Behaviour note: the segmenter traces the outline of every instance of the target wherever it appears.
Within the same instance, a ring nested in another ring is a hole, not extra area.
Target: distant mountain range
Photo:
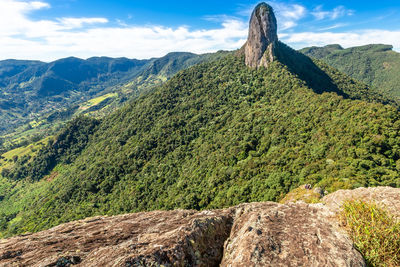
[[[222,58],[200,64],[178,73],[171,79],[100,120],[79,117],[68,124],[54,139],[37,151],[35,147],[27,148],[30,153],[16,158],[9,155],[2,168],[3,187],[1,191],[0,213],[4,219],[0,226],[5,235],[44,229],[60,223],[98,214],[115,214],[145,210],[183,208],[196,209],[227,207],[244,202],[278,200],[291,190],[305,183],[313,184],[331,192],[341,188],[380,185],[400,186],[398,179],[400,155],[397,148],[400,144],[397,129],[400,118],[396,107],[383,104],[391,102],[368,87],[320,61],[315,61],[277,41],[274,49],[275,59],[265,68],[250,68],[245,65],[243,50],[226,54]],[[147,73],[160,73],[160,69],[154,63]]]
[[[23,126],[17,132],[21,133],[39,126],[47,131],[55,121],[61,121],[71,118],[74,114],[89,113],[95,111],[103,115],[108,113],[136,94],[164,82],[179,71],[194,65],[223,55],[225,53],[221,53],[199,55],[188,53],[171,53],[163,57],[146,60],[141,60],[121,58],[96,57],[85,60],[73,57],[62,59],[49,63],[37,61],[30,61],[10,60],[0,61],[0,119],[2,123],[0,127],[0,135],[12,134],[17,128]],[[96,97],[95,103],[91,105],[80,105]]]
[[[346,74],[369,85],[373,88],[389,96],[400,99],[400,53],[393,51],[393,46],[389,45],[375,44],[344,49],[339,45],[330,45],[323,47],[310,47],[299,50],[303,53],[311,57],[322,60]]]
[[[185,53],[173,53],[159,59],[141,60],[102,58],[79,59],[67,58],[50,63],[11,60],[1,62],[1,126],[7,143],[19,142],[20,146],[0,153],[0,238],[43,230],[62,223],[99,215],[113,215],[143,211],[185,209],[195,210],[218,209],[251,202],[305,200],[316,203],[324,195],[342,189],[383,186],[400,187],[400,165],[399,56],[390,46],[376,45],[344,49],[337,45],[296,51],[278,40],[276,19],[272,7],[261,2],[252,13],[247,42],[237,51],[200,55]],[[370,204],[356,201],[337,216],[321,206],[308,217],[311,206],[299,203],[291,208],[270,203],[252,206],[281,208],[271,210],[259,209],[256,213],[246,204],[228,211],[230,215],[223,220],[201,219],[208,211],[188,223],[203,234],[189,233],[177,245],[167,242],[175,254],[218,258],[216,262],[221,262],[223,248],[232,251],[222,265],[247,252],[251,260],[237,265],[268,264],[282,261],[281,247],[288,252],[287,235],[294,238],[295,261],[285,265],[315,265],[317,259],[327,265],[365,265],[360,255],[357,261],[350,259],[347,251],[362,252],[367,263],[385,261],[387,266],[399,266],[397,235],[399,227],[394,217]],[[124,226],[116,221],[101,223],[103,229],[114,229],[108,237],[96,228],[87,244],[92,248],[94,241],[113,246],[121,242],[127,246],[107,248],[112,256],[104,258],[105,262],[122,263],[122,256],[115,260],[116,255],[137,255],[125,262],[126,266],[151,264],[162,265],[172,255],[150,246],[161,242],[136,241],[145,234],[153,241],[163,230],[170,239],[178,224],[162,229],[146,220],[144,212]],[[86,223],[102,220],[98,218],[83,221],[66,225],[38,235],[28,235],[5,241],[7,250],[0,257],[7,264],[32,256],[26,249],[26,239],[51,249],[51,266],[62,266],[84,262],[89,250],[76,238],[63,244],[35,239],[56,231],[59,241],[66,235],[80,237]],[[320,231],[326,225],[325,234],[335,228],[330,242],[337,238],[337,220],[332,225],[333,217],[338,218],[355,240],[342,255],[346,259],[329,263],[325,258],[320,258],[329,246]],[[368,198],[374,190],[355,190],[329,196],[335,206],[352,192],[366,200],[379,199],[384,203],[399,192],[385,188],[373,198]],[[222,234],[217,252],[210,252],[204,238]],[[166,212],[149,213],[154,222],[167,222],[171,217]],[[139,247],[150,248],[158,260],[152,261],[144,253]],[[40,131],[46,133],[23,145],[23,139]],[[249,249],[231,250],[233,243],[242,246],[242,240]],[[279,236],[272,241],[269,230],[273,226]],[[193,248],[183,254],[178,251],[186,244]],[[298,233],[302,226],[306,230],[305,239]],[[123,226],[128,235],[116,235]],[[232,231],[242,239],[228,238]],[[179,234],[191,228],[179,226]],[[371,240],[370,232],[381,229]],[[77,244],[83,249],[69,250]],[[226,226],[219,227],[218,222],[226,222]],[[278,260],[272,262],[268,252]],[[137,232],[139,225],[147,230]],[[199,262],[188,260],[188,266]],[[240,216],[247,213],[248,220]],[[133,242],[127,238],[134,235]]]
[[[89,114],[95,117],[102,117],[120,107],[128,100],[142,92],[161,84],[170,78],[179,71],[199,63],[219,58],[226,54],[223,52],[212,54],[198,55],[190,53],[171,53],[161,58],[141,60],[121,58],[96,57],[85,60],[73,57],[62,59],[48,63],[37,61],[15,60],[8,60],[0,61],[0,119],[2,123],[0,127],[0,150],[4,151],[30,143],[55,132],[62,126],[64,122],[80,114]],[[310,47],[299,50],[304,54],[323,61],[356,79],[361,81],[390,98],[395,102],[399,102],[400,96],[400,54],[392,50],[392,46],[386,45],[370,45],[345,49],[338,45],[331,45],[323,47]]]

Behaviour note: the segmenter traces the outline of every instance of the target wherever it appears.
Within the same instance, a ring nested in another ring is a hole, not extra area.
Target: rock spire
[[[263,2],[256,6],[252,14],[250,21],[249,32],[248,39],[245,45],[245,59],[246,65],[252,68],[258,68],[262,66],[267,67],[274,59],[275,54],[274,51],[276,44],[278,40],[277,31],[277,25],[276,18],[273,11],[272,7],[267,4]]]

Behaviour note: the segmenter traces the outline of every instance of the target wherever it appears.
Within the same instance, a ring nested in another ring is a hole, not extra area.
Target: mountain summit
[[[278,40],[277,33],[277,23],[272,7],[265,3],[260,3],[255,9],[252,14],[250,21],[249,32],[248,39],[245,45],[245,59],[246,65],[252,68],[257,68],[263,66],[267,67],[274,59],[274,49]]]
[[[249,40],[240,51],[228,52],[218,59],[198,65],[180,72],[161,86],[156,86],[98,122],[85,118],[77,118],[69,124],[39,150],[34,146],[26,148],[28,154],[7,153],[7,165],[0,166],[0,237],[41,230],[66,222],[99,214],[113,215],[139,211],[183,209],[205,210],[233,206],[246,202],[279,201],[289,192],[303,184],[311,184],[329,192],[340,189],[384,185],[400,187],[400,130],[400,114],[395,107],[382,104],[379,97],[365,85],[350,78],[320,61],[315,61],[277,40],[275,18],[271,8],[264,3],[256,8],[251,19]],[[152,64],[147,76],[158,74],[160,64]],[[168,64],[174,68],[180,62]]]

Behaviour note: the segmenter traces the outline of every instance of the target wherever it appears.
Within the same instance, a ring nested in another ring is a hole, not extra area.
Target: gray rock
[[[252,68],[257,68],[262,66],[267,67],[274,60],[275,54],[275,47],[278,40],[277,31],[277,24],[275,16],[272,7],[265,3],[261,3],[256,7],[251,16],[250,23],[248,39],[245,45],[245,59],[246,65]]]
[[[242,205],[237,208],[236,215],[229,239],[225,242],[224,255],[221,266],[320,266],[366,266],[364,259],[354,247],[352,242],[345,233],[339,227],[333,217],[334,213],[320,204],[292,203],[285,205],[269,202]]]
[[[320,204],[293,203],[286,205],[271,202],[244,204],[223,210],[197,212],[189,210],[163,211],[146,212],[108,217],[96,217],[64,224],[42,232],[0,240],[0,266],[75,266],[158,266],[241,266],[365,266],[364,261],[359,253],[354,249],[350,240],[337,226],[334,213]]]
[[[351,200],[360,200],[368,202],[373,202],[390,212],[393,215],[400,219],[400,188],[384,187],[372,187],[366,188],[363,187],[352,190],[339,190],[328,195],[324,197],[321,201],[326,204],[326,206],[335,212],[339,211],[343,203],[343,202]]]
[[[303,202],[281,204],[270,202],[243,204],[229,209],[199,212],[189,210],[157,211],[106,217],[96,217],[64,224],[42,232],[14,237],[0,240],[0,266],[68,266],[72,265],[87,266],[183,266],[225,266],[365,266],[365,262],[346,233],[339,225],[336,214],[345,200],[354,199],[361,199],[365,201],[373,201],[386,208],[395,215],[400,216],[400,189],[387,187],[361,188],[353,190],[340,190],[323,198],[324,204],[307,204]]]
[[[42,232],[0,240],[0,266],[31,266],[35,267],[50,266],[72,266],[76,265],[92,267],[105,266],[217,266],[222,259],[224,241],[228,238],[232,223],[231,210],[226,210],[199,212],[187,210],[177,210],[175,211],[157,211],[131,214],[108,217],[96,217],[64,224]]]

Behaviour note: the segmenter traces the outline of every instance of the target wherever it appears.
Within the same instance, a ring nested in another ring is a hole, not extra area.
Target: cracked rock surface
[[[189,210],[159,211],[131,214],[108,217],[96,217],[64,224],[42,232],[0,240],[0,266],[173,266],[365,266],[363,258],[353,247],[352,243],[342,230],[338,228],[332,211],[320,204],[292,203],[286,205],[270,202],[245,204],[223,210],[197,212]]]
[[[74,265],[83,266],[203,266],[217,266],[222,258],[223,244],[230,232],[232,218],[229,210],[197,212],[188,210],[177,210],[175,211],[158,211],[107,217],[96,217],[64,224],[42,232],[0,240],[0,266],[70,266]]]
[[[0,240],[0,266],[142,266],[354,266],[366,266],[362,257],[337,221],[336,213],[345,199],[361,199],[365,201],[373,201],[398,214],[400,207],[400,189],[387,187],[361,188],[353,190],[340,190],[324,197],[325,204],[308,204],[301,202],[283,204],[267,202],[243,204],[227,209],[208,211],[179,210],[146,212],[106,217],[95,217],[68,223],[40,232]]]
[[[338,226],[333,217],[333,213],[320,204],[307,204],[303,202],[284,204],[272,203],[259,203],[238,206],[236,210],[236,216],[230,236],[225,245],[224,255],[221,266],[331,266],[366,266],[363,258],[353,246],[352,242]]]

